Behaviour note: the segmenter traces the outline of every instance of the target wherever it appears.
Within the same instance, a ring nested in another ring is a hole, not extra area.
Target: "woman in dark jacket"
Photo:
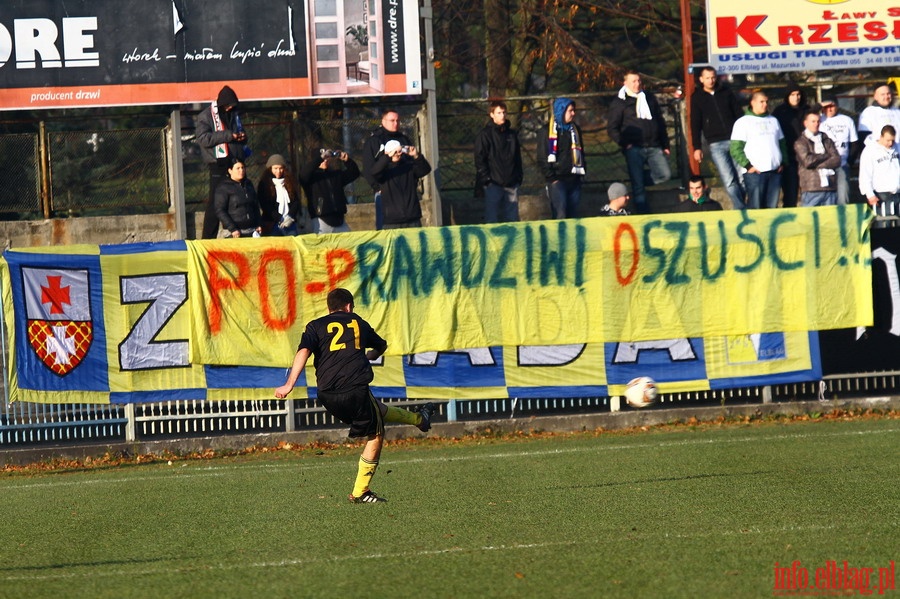
[[[234,238],[256,236],[261,235],[260,216],[260,209],[256,193],[253,187],[245,177],[245,166],[243,161],[235,159],[227,169],[227,176],[217,187],[215,195],[215,211],[223,229],[221,236]]]
[[[262,214],[262,224],[264,235],[295,235],[309,232],[306,220],[302,218],[300,190],[299,186],[290,172],[282,155],[274,154],[268,160],[266,164],[266,170],[258,183],[257,194]]]

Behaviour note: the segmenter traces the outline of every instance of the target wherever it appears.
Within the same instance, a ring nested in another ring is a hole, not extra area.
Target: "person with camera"
[[[383,227],[384,214],[382,204],[382,195],[380,183],[373,174],[373,167],[377,158],[383,155],[385,145],[392,140],[396,140],[403,146],[412,146],[412,142],[405,134],[400,131],[400,117],[398,111],[393,108],[387,108],[382,111],[381,124],[364,143],[362,154],[362,170],[363,176],[373,189],[376,217],[375,228],[380,231]]]
[[[256,193],[252,185],[245,176],[245,165],[242,159],[234,158],[227,170],[227,176],[218,186],[215,193],[215,213],[221,223],[222,229],[221,238],[257,237],[261,235],[261,212]]]
[[[320,149],[302,167],[298,177],[307,197],[309,214],[312,220],[313,231],[318,234],[347,232],[351,230],[344,219],[347,209],[347,201],[344,187],[359,178],[360,171],[356,162],[345,152],[340,150]]]
[[[418,180],[431,172],[431,166],[414,146],[401,144],[398,140],[391,140],[384,144],[384,151],[375,159],[371,172],[381,189],[384,218],[383,229],[393,229],[421,227],[422,212],[418,191]]]

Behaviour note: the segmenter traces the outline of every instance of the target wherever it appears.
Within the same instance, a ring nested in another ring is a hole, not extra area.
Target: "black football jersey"
[[[325,391],[338,391],[370,383],[374,376],[371,366],[365,355],[368,348],[384,351],[388,345],[366,321],[354,313],[338,311],[309,322],[302,336],[298,348],[307,348],[314,356],[314,366],[316,371],[317,389]]]

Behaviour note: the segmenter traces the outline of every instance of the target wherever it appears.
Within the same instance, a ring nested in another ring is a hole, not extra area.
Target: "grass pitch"
[[[386,446],[372,489],[390,499],[386,505],[351,505],[346,500],[356,469],[358,448],[341,447],[322,451],[277,451],[209,460],[186,460],[55,473],[0,474],[3,515],[0,522],[0,597],[217,597],[747,597],[774,596],[776,567],[799,563],[813,577],[829,561],[872,569],[876,596],[878,571],[900,556],[900,421],[890,418],[873,419],[667,428],[633,432],[397,443]]]

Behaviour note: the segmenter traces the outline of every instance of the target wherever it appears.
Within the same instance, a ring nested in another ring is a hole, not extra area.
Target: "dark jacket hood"
[[[229,106],[237,107],[239,102],[237,95],[230,87],[226,85],[220,91],[218,95],[217,101],[218,107],[223,108]]]
[[[791,93],[798,91],[800,92],[800,102],[798,107],[803,107],[806,105],[807,101],[806,95],[803,89],[795,82],[792,81],[787,84],[783,100],[787,105],[788,99]]]

